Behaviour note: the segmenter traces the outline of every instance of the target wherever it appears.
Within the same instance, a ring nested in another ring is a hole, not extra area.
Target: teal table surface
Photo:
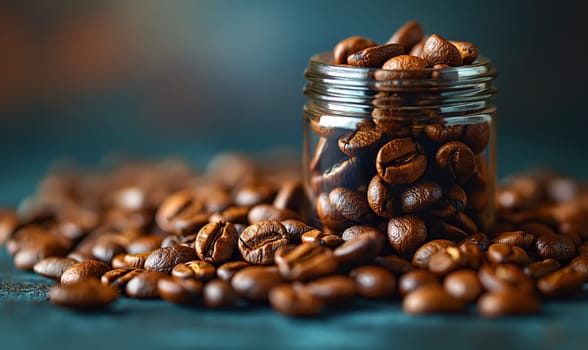
[[[331,311],[316,319],[291,319],[275,313],[266,306],[247,307],[240,309],[223,311],[181,307],[158,300],[146,301],[120,298],[106,311],[87,313],[76,312],[55,306],[46,300],[48,287],[54,282],[37,275],[15,269],[7,252],[3,247],[0,251],[0,349],[182,349],[250,348],[275,349],[417,349],[421,348],[462,349],[585,349],[588,344],[588,289],[572,300],[547,302],[539,315],[491,320],[478,317],[473,308],[469,313],[451,316],[439,315],[416,317],[403,314],[398,300],[383,302],[361,302],[343,310]]]

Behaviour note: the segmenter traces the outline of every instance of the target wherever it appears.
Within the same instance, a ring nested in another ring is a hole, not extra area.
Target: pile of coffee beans
[[[121,297],[146,299],[159,298],[178,304],[211,308],[245,308],[249,305],[269,304],[276,311],[289,316],[316,316],[327,310],[340,310],[361,298],[402,303],[404,311],[411,314],[468,312],[468,305],[476,305],[480,315],[491,317],[539,312],[541,299],[566,298],[578,293],[588,278],[588,190],[579,182],[559,175],[543,173],[519,175],[507,179],[496,194],[499,217],[497,232],[477,232],[459,239],[436,239],[423,242],[420,223],[409,216],[398,219],[387,233],[370,225],[356,225],[339,232],[322,230],[303,221],[304,194],[296,163],[272,162],[268,165],[237,154],[221,154],[211,160],[204,173],[195,172],[182,162],[126,163],[105,172],[64,170],[48,174],[40,184],[37,192],[17,208],[0,211],[0,236],[18,268],[31,271],[57,281],[49,293],[49,300],[56,305],[81,310],[102,309]],[[355,202],[341,200],[337,205],[351,213],[357,210]]]

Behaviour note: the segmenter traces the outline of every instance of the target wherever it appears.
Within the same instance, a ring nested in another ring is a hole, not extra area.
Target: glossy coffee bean
[[[361,175],[360,162],[357,157],[352,157],[340,161],[328,166],[321,174],[313,176],[311,180],[311,185],[314,191],[318,193],[327,193],[335,187],[344,186],[352,189],[359,181]]]
[[[404,213],[411,213],[425,211],[440,201],[443,194],[441,186],[431,181],[423,181],[416,184],[414,184],[408,187],[401,193],[400,198],[401,208]]]
[[[268,299],[269,290],[273,287],[284,282],[277,268],[272,266],[252,266],[239,270],[233,277],[231,281],[232,288],[243,298],[254,301],[264,301]]]
[[[196,253],[201,260],[213,265],[219,265],[229,260],[232,256],[237,247],[237,243],[239,238],[238,233],[234,225],[230,223],[218,222],[213,222],[206,225],[199,230],[195,242],[195,247]]]
[[[72,265],[76,263],[76,261],[70,258],[62,257],[48,257],[41,260],[34,265],[33,270],[36,273],[45,277],[51,278],[57,280],[59,280],[63,272]]]
[[[275,255],[275,262],[282,277],[287,280],[298,281],[303,281],[313,279],[322,276],[330,274],[336,271],[339,265],[337,259],[329,248],[316,244],[308,244],[304,243],[291,249],[284,249],[290,246],[285,246],[279,249]]]
[[[402,45],[393,43],[382,45],[369,47],[360,51],[350,54],[347,58],[347,64],[358,67],[365,67],[378,68],[382,66],[386,61],[392,57],[400,55],[404,53],[404,49]]]
[[[486,257],[483,251],[476,244],[467,242],[460,245],[459,249],[464,256],[467,262],[466,267],[477,270],[482,264],[486,262]]]
[[[455,247],[448,247],[437,252],[430,257],[427,268],[431,272],[436,275],[441,276],[445,276],[451,272],[465,267],[467,266],[468,262],[467,258],[463,252],[459,248]]]
[[[501,264],[510,263],[522,266],[526,265],[529,261],[529,258],[526,252],[521,248],[517,246],[511,246],[507,244],[501,243],[493,243],[488,247],[487,256],[489,261],[494,264]]]
[[[420,246],[415,252],[412,260],[412,264],[417,267],[423,269],[427,269],[431,256],[439,251],[446,249],[448,247],[456,247],[455,243],[451,241],[443,239],[435,239],[437,240],[432,240]]]
[[[128,282],[133,278],[139,274],[144,272],[144,270],[131,268],[118,268],[105,272],[100,278],[101,283],[110,285],[111,286],[122,292],[124,291]]]
[[[420,314],[443,313],[456,313],[464,311],[466,305],[459,299],[452,296],[440,285],[426,285],[411,292],[404,297],[402,304],[403,311],[407,313],[416,315]]]
[[[160,228],[167,232],[174,232],[180,234],[192,231],[203,223],[200,215],[204,210],[204,202],[198,198],[195,194],[189,191],[180,191],[167,198],[160,206],[155,217],[157,223]]]
[[[275,252],[281,247],[288,244],[288,237],[284,227],[278,220],[267,220],[248,226],[239,237],[238,247],[244,260],[251,264],[262,264],[267,265],[273,263]]]
[[[439,285],[439,281],[438,277],[426,270],[416,269],[402,275],[399,280],[398,285],[399,293],[403,297],[411,292],[420,288],[427,285]]]
[[[141,236],[135,239],[126,246],[126,252],[132,254],[145,252],[154,250],[160,248],[163,241],[163,237],[159,235],[144,235],[146,236]]]
[[[342,215],[336,208],[334,204],[330,200],[328,194],[322,193],[324,194],[319,195],[316,202],[316,211],[319,218],[324,227],[336,231],[340,231],[354,224],[352,221],[350,221],[344,217]]]
[[[124,239],[114,236],[104,236],[97,240],[92,248],[91,253],[94,258],[103,262],[110,263],[114,256],[125,253],[126,252]]]
[[[493,292],[497,292],[514,289],[527,293],[532,293],[534,290],[534,283],[532,279],[526,275],[521,268],[513,264],[500,264],[498,265],[482,265],[478,271],[478,276],[480,281],[486,290]]]
[[[357,287],[354,281],[350,277],[339,275],[333,275],[331,276],[321,277],[305,284],[303,288],[322,301],[333,306],[341,306],[346,304],[352,300],[356,295],[357,291]]]
[[[158,249],[150,253],[146,259],[144,264],[144,268],[146,271],[161,272],[169,274],[174,267],[178,264],[197,259],[194,249],[181,245],[172,246]]]
[[[383,248],[385,240],[384,236],[376,232],[367,232],[357,236],[334,249],[333,253],[340,265],[351,266],[371,262],[379,255]]]
[[[103,308],[114,302],[118,296],[118,292],[113,287],[102,284],[94,278],[76,281],[75,283],[56,285],[49,290],[49,300],[54,304],[64,307],[80,310],[94,310]]]
[[[216,275],[216,271],[215,267],[211,264],[204,261],[197,260],[190,261],[178,264],[171,270],[171,275],[178,278],[186,278],[195,279],[201,281],[206,281],[212,279]]]
[[[411,20],[402,25],[390,38],[386,43],[396,43],[404,46],[405,52],[409,52],[411,48],[424,38],[424,31],[421,25],[417,21]]]
[[[329,194],[329,200],[335,208],[336,211],[347,220],[360,223],[373,221],[375,217],[368,204],[364,196],[359,193],[352,191],[342,187],[335,187]]]
[[[345,39],[339,42],[335,47],[333,51],[333,59],[335,64],[346,64],[348,56],[355,52],[357,52],[369,47],[377,46],[377,43],[370,39],[358,36],[354,36]]]
[[[220,212],[216,213],[209,216],[207,221],[212,222],[230,222],[236,225],[239,224],[248,225],[248,216],[250,207],[246,206],[231,206]]]
[[[349,275],[356,283],[358,296],[359,295],[366,298],[390,298],[393,296],[396,289],[396,279],[394,275],[385,268],[376,266],[361,266],[352,270]]]
[[[280,209],[286,209],[290,210],[294,212],[301,212],[305,201],[305,195],[303,186],[301,181],[297,180],[291,180],[282,184],[272,203],[273,207]]]
[[[204,305],[210,308],[222,308],[234,306],[237,302],[239,298],[237,294],[233,289],[229,280],[218,279],[214,279],[206,283],[203,290],[203,299]]]
[[[282,284],[271,288],[268,297],[270,304],[274,310],[288,316],[299,317],[309,317],[319,315],[323,308],[323,302],[304,288],[296,288],[290,284]]]
[[[565,263],[573,259],[576,253],[576,247],[572,239],[564,235],[552,234],[543,234],[537,238],[535,245],[536,251],[539,256],[544,259],[553,258],[561,263]]]
[[[588,256],[579,256],[570,261],[569,266],[571,269],[583,275],[585,281],[588,281]]]
[[[574,271],[571,267],[565,267],[542,277],[537,282],[537,288],[544,297],[551,298],[565,298],[573,295],[579,292],[582,288],[584,281],[584,275],[579,272]]]
[[[372,126],[368,127],[361,127],[340,137],[338,140],[338,146],[341,151],[349,156],[360,156],[366,153],[371,152],[377,148],[383,139],[383,135],[382,131]]]
[[[435,124],[431,124],[424,127],[424,132],[427,137],[434,142],[439,143],[445,143],[445,142],[458,140],[463,134],[464,126],[462,125],[449,125]]]
[[[161,299],[168,301],[172,303],[188,305],[194,305],[200,303],[202,298],[203,283],[200,281],[192,279],[169,277],[165,277],[158,280],[157,287],[158,294]]]
[[[118,267],[128,267],[138,269],[143,269],[147,258],[151,255],[152,251],[147,251],[147,252],[132,254],[126,254],[122,255],[122,265]],[[119,257],[121,255],[117,255],[113,260],[113,268],[114,266],[114,259]],[[117,264],[121,262],[119,261]]]
[[[407,216],[400,216],[392,218],[388,221],[388,227],[387,234],[388,240],[394,250],[401,255],[414,253],[420,246],[424,244],[427,238],[427,228],[424,221],[419,217],[415,215],[409,215]]]
[[[308,225],[302,221],[294,219],[288,219],[280,221],[284,227],[289,241],[289,242],[295,244],[301,242],[301,238],[303,234],[312,230],[316,230],[316,228]]]
[[[368,185],[367,194],[367,201],[369,206],[376,215],[386,218],[391,218],[395,216],[394,204],[395,200],[389,187],[386,183],[380,176],[376,175],[371,180]]]
[[[540,302],[532,293],[521,291],[514,289],[509,289],[507,290],[493,292],[489,292],[481,296],[477,304],[478,311],[482,316],[492,318],[506,316],[534,314],[540,311]]]
[[[150,299],[159,297],[158,287],[158,283],[160,279],[168,277],[165,273],[159,272],[150,271],[146,271],[138,274],[128,281],[125,288],[126,293],[129,297],[143,299]]]
[[[465,65],[473,63],[478,56],[478,49],[473,43],[464,41],[450,41],[457,48],[460,53],[462,57],[463,63]]]
[[[410,138],[395,139],[383,145],[378,152],[376,159],[376,168],[379,176],[387,183],[391,185],[409,184],[414,182],[420,178],[424,172],[427,166],[427,158],[423,153],[421,146]]]
[[[532,235],[524,231],[518,231],[502,232],[491,241],[494,243],[501,243],[506,244],[510,246],[516,246],[524,249],[528,249],[534,244],[535,240],[535,236]]]
[[[330,248],[334,248],[342,244],[344,240],[340,236],[333,234],[326,233],[322,231],[317,229],[313,229],[304,233],[301,237],[301,242],[309,244],[316,244]]]
[[[374,263],[379,266],[383,267],[389,271],[396,276],[399,276],[413,270],[414,268],[410,261],[400,257],[396,255],[388,255],[384,256],[379,256],[375,258]]]
[[[458,141],[450,141],[441,146],[438,150],[435,156],[436,163],[442,173],[449,179],[460,184],[466,183],[474,173],[476,169],[476,161],[473,151],[465,144]]]
[[[382,231],[375,227],[364,225],[356,225],[346,228],[341,235],[341,239],[344,241],[348,241],[362,234],[366,233],[371,232],[371,234],[381,235],[384,236],[384,233]]]
[[[432,34],[426,40],[423,47],[422,56],[427,62],[429,67],[431,67],[437,64],[445,64],[451,66],[462,66],[463,60],[457,47],[437,34]]]
[[[490,131],[490,127],[488,123],[480,123],[476,124],[470,124],[465,127],[463,136],[462,141],[469,146],[474,154],[477,154],[481,152],[487,147],[489,140]]]
[[[231,261],[226,263],[225,263],[220,266],[216,269],[216,273],[219,279],[227,281],[231,280],[235,273],[246,267],[251,266],[251,265],[243,261]]]
[[[490,241],[485,233],[475,233],[468,236],[459,242],[459,246],[466,244],[473,244],[477,246],[478,246],[481,251],[486,251],[490,243]]]
[[[524,268],[524,273],[528,276],[534,279],[538,279],[546,275],[556,271],[560,268],[560,263],[554,259],[549,258],[544,260],[531,263]]]
[[[60,280],[61,284],[68,284],[76,282],[84,279],[91,278],[100,278],[103,274],[111,269],[110,266],[103,262],[95,260],[90,260],[76,263],[68,267],[61,275]]]
[[[255,206],[255,205],[263,203],[270,203],[273,199],[277,190],[272,186],[264,184],[249,184],[238,188],[235,193],[233,201],[236,206],[247,207]]]
[[[444,278],[444,287],[450,295],[461,300],[466,304],[472,302],[478,298],[482,292],[483,288],[476,272],[472,270],[459,270],[451,273]]]
[[[299,219],[299,215],[295,212],[291,210],[287,209],[281,209],[277,208],[270,204],[263,203],[254,206],[250,210],[248,214],[248,220],[249,224],[254,224],[261,221],[266,220],[276,220],[280,221],[290,219]]]

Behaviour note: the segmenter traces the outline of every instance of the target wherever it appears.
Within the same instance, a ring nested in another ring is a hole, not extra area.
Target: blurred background
[[[310,1],[232,0],[188,1],[68,1],[0,0],[0,204],[12,205],[34,190],[35,184],[55,160],[66,158],[89,165],[100,161],[107,153],[124,152],[151,158],[175,155],[200,164],[214,152],[237,149],[255,153],[276,145],[299,152],[302,142],[303,71],[311,54],[330,50],[339,40],[352,35],[362,35],[384,43],[401,24],[412,18],[421,22],[427,32],[476,43],[482,54],[492,59],[498,70],[498,172],[500,176],[532,166],[549,166],[576,177],[588,178],[585,100],[588,75],[583,58],[588,57],[588,23],[580,1],[424,1]]]

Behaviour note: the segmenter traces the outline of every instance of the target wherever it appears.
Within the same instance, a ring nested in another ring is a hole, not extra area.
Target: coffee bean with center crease
[[[339,263],[340,264],[346,266],[352,266],[371,262],[379,255],[383,248],[385,240],[385,238],[382,234],[372,231],[357,236],[336,248],[333,252]]]
[[[490,128],[489,124],[484,122],[485,123],[472,124],[465,126],[463,136],[461,140],[470,147],[473,153],[477,154],[483,151],[487,146],[489,142]]]
[[[407,187],[401,194],[400,199],[402,210],[406,213],[413,213],[415,212],[424,211],[433,206],[440,200],[443,194],[441,186],[434,182],[430,181],[423,181]]]
[[[220,266],[216,269],[216,273],[219,279],[227,281],[231,280],[235,273],[246,267],[251,265],[243,261],[231,261],[226,263],[225,263]]]
[[[517,231],[502,232],[491,241],[494,243],[501,243],[506,244],[510,246],[516,246],[521,248],[526,249],[530,248],[533,244],[535,240],[535,236],[524,231],[521,230]]]
[[[394,205],[395,201],[391,190],[386,183],[380,176],[376,175],[371,180],[368,185],[367,194],[367,201],[369,206],[376,215],[386,218],[392,218],[395,214],[395,210]]]
[[[358,67],[380,68],[389,58],[400,55],[404,53],[404,49],[402,45],[393,43],[376,46],[373,46],[351,54],[347,58],[347,64]]]
[[[576,247],[572,239],[564,235],[558,234],[546,233],[538,237],[535,244],[536,251],[539,256],[544,259],[548,258],[552,258],[562,263],[565,263],[573,259],[576,254]]]
[[[243,298],[254,301],[265,301],[268,297],[269,290],[273,287],[284,282],[277,268],[273,266],[251,266],[240,270],[235,274],[231,280],[231,285],[236,292]]]
[[[387,183],[392,185],[409,184],[414,182],[422,176],[427,166],[427,158],[422,151],[421,146],[410,138],[400,138],[390,141],[381,147],[376,157],[376,168],[379,176]]]
[[[443,239],[435,239],[437,240],[432,240],[420,246],[416,251],[413,257],[412,262],[413,265],[422,269],[427,269],[431,256],[437,252],[447,248],[448,247],[456,247],[455,243],[451,241]]]
[[[364,196],[358,193],[342,187],[335,187],[329,194],[329,199],[339,213],[346,219],[355,222],[371,222],[375,218]]]
[[[48,257],[41,260],[33,266],[33,271],[36,273],[45,277],[51,278],[56,280],[60,279],[63,272],[72,265],[76,263],[76,261],[70,258],[62,257]]]
[[[529,258],[527,254],[522,248],[501,243],[493,243],[488,248],[487,255],[488,259],[491,263],[498,264],[512,263],[521,266],[527,265]]]
[[[427,229],[423,220],[417,216],[413,215],[393,217],[388,221],[388,233],[387,231],[388,240],[396,252],[401,255],[414,253],[426,240],[427,236]]]
[[[272,264],[274,260],[274,255],[277,250],[288,243],[288,238],[284,227],[278,220],[265,220],[249,226],[244,230],[239,238],[238,246],[242,256],[245,261],[252,264],[261,264],[265,265]]]
[[[210,308],[219,308],[230,307],[235,305],[239,299],[238,294],[232,289],[230,281],[221,279],[215,279],[206,283],[203,290],[203,301],[206,306]]]
[[[436,163],[440,170],[447,178],[460,184],[466,183],[474,173],[476,169],[476,161],[473,151],[465,144],[458,141],[450,141],[441,146],[438,150],[435,156]]]
[[[158,295],[164,300],[177,304],[192,305],[200,303],[202,298],[203,283],[200,281],[192,279],[169,277],[165,277],[158,280],[157,287]]]
[[[441,285],[426,285],[411,292],[404,297],[402,304],[403,309],[406,313],[413,314],[447,313],[455,313],[464,311],[466,306],[463,301],[450,295]]]
[[[366,298],[390,298],[393,296],[396,289],[396,279],[394,275],[386,269],[382,267],[372,266],[361,266],[352,270],[349,275],[355,281],[359,295]]]
[[[304,289],[324,302],[333,306],[344,306],[356,296],[357,291],[357,287],[354,281],[349,276],[335,275],[331,275],[312,280],[303,286]]]
[[[101,284],[96,278],[77,281],[70,284],[54,285],[49,291],[49,300],[54,304],[72,309],[83,310],[93,310],[103,308],[115,301],[118,296],[118,292],[112,286]]]
[[[186,262],[177,264],[171,271],[171,275],[178,278],[189,278],[198,280],[202,281],[206,281],[211,279],[215,276],[216,272],[215,267],[211,264],[204,261],[196,260]]]
[[[540,278],[537,282],[537,288],[544,297],[551,298],[565,298],[574,295],[580,291],[584,283],[584,275],[575,271],[568,266]]]
[[[362,171],[361,171],[359,159],[356,157],[352,157],[334,164],[320,174],[312,176],[311,183],[312,188],[316,193],[327,192],[336,187],[340,186],[344,186],[348,188],[352,188],[355,187],[361,178]]]
[[[323,302],[318,298],[303,288],[297,288],[289,284],[282,284],[272,288],[269,293],[268,297],[271,305],[274,310],[289,316],[300,317],[306,317],[317,316],[323,310]]]
[[[383,136],[382,131],[372,126],[373,127],[362,127],[357,129],[342,136],[338,139],[338,148],[344,153],[350,156],[358,156],[373,151],[381,143]]]
[[[434,142],[439,143],[444,143],[449,141],[453,141],[457,140],[463,135],[464,127],[463,125],[449,125],[435,124],[431,124],[424,127],[424,132],[427,137]]]
[[[204,210],[204,202],[195,194],[190,191],[180,191],[165,199],[158,209],[155,218],[157,223],[160,228],[167,232],[174,232],[180,234],[186,233],[195,229],[203,223],[201,216]]]
[[[129,297],[143,299],[150,299],[159,297],[158,286],[158,281],[163,278],[168,276],[164,273],[160,272],[146,271],[138,274],[128,281],[125,289],[126,293]]]
[[[124,291],[128,282],[133,278],[139,274],[145,271],[141,269],[127,268],[117,268],[112,270],[108,271],[102,275],[100,279],[102,284],[107,284],[118,289],[120,292]]]
[[[180,245],[181,246],[173,246],[157,249],[150,254],[145,261],[144,268],[147,271],[170,273],[173,268],[177,265],[197,258],[196,253],[194,249]]]
[[[399,282],[399,291],[400,295],[404,297],[411,292],[420,288],[427,285],[439,285],[439,280],[437,276],[428,271],[419,269],[415,269],[404,274],[400,277]]]
[[[95,260],[89,260],[77,263],[76,263],[68,267],[61,275],[60,280],[61,284],[68,284],[76,282],[84,279],[91,278],[100,278],[103,274],[111,269],[110,266],[103,262]]]
[[[341,41],[336,45],[333,51],[333,60],[335,64],[346,64],[348,56],[355,52],[357,52],[366,48],[374,46],[377,46],[377,43],[370,39],[364,37],[358,36],[352,36]]]
[[[334,273],[338,267],[338,262],[330,249],[320,245],[303,243],[291,249],[286,250],[287,245],[279,249],[276,253],[275,258],[275,262],[281,275],[285,279],[295,281],[303,281]]]
[[[232,257],[237,245],[238,239],[239,239],[237,231],[234,225],[230,223],[218,222],[213,222],[206,225],[200,229],[196,237],[195,244],[196,253],[200,259],[213,265],[219,265],[227,261]]]
[[[533,314],[538,312],[540,308],[540,303],[534,294],[527,292],[514,289],[510,289],[500,291],[487,293],[481,296],[477,304],[478,312],[485,317],[498,317],[510,315],[518,315]]]

